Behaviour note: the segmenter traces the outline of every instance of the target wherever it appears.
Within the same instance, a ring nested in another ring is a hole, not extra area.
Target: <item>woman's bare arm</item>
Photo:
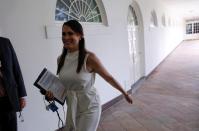
[[[131,103],[133,102],[131,97],[127,94],[119,83],[120,82],[117,82],[114,78],[105,68],[97,57],[94,53],[89,53],[89,54],[87,62],[87,69],[94,72],[98,74],[111,85],[118,90],[124,95],[126,100],[127,100],[127,102]]]

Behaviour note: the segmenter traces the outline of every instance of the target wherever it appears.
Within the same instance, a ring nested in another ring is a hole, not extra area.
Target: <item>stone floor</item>
[[[142,85],[133,95],[134,101],[133,105],[129,105],[126,101],[122,100],[108,109],[102,113],[102,115],[99,126],[97,131],[199,131],[199,41],[186,41],[176,48],[174,52],[167,57],[150,76],[146,79]]]

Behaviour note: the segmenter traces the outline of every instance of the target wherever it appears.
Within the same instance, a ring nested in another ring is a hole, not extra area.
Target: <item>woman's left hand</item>
[[[131,104],[133,103],[132,97],[128,94],[127,93],[124,95],[126,100],[129,104]]]

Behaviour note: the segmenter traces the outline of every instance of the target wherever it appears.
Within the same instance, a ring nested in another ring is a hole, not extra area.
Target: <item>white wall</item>
[[[27,100],[27,106],[24,111],[25,123],[19,123],[19,131],[49,131],[54,130],[57,126],[57,117],[55,113],[45,111],[42,97],[38,91],[32,84],[43,67],[46,67],[55,73],[56,71],[56,58],[61,53],[62,43],[60,38],[52,38],[46,39],[45,34],[44,27],[50,25],[55,25],[54,18],[54,12],[56,1],[54,0],[14,0],[0,0],[0,29],[1,35],[10,38],[15,49],[21,66],[28,95]],[[109,71],[122,85],[129,80],[129,72],[128,39],[126,26],[127,24],[127,17],[128,7],[132,2],[129,0],[103,0],[104,6],[107,14],[109,26],[99,25],[83,24],[85,30],[86,42],[87,48],[96,53],[104,65]],[[144,24],[145,50],[145,64],[146,75],[150,73],[182,40],[181,27],[162,27],[159,21],[160,26],[156,28],[149,28],[150,14],[151,10],[155,9],[157,13],[158,19],[160,22],[162,13],[168,13],[168,15],[173,16],[168,11],[168,9],[160,3],[155,4],[155,0],[139,0],[138,3],[142,12]],[[120,94],[119,92],[114,89],[99,77],[97,77],[95,86],[99,91],[101,98],[103,104]],[[125,87],[126,91],[131,87]]]
[[[143,12],[144,29],[145,45],[145,74],[148,75],[165,57],[182,41],[183,37],[183,30],[182,25],[183,27],[183,22],[180,17],[179,19],[177,16],[174,12],[169,12],[169,8],[168,6],[163,4],[157,0],[149,1],[143,0],[139,0],[137,1],[140,6],[140,7]],[[151,11],[155,9],[158,19],[158,27],[150,27],[150,19]],[[165,14],[167,23],[169,18],[177,24],[174,25],[164,27],[162,24],[161,20],[161,18],[163,14]]]

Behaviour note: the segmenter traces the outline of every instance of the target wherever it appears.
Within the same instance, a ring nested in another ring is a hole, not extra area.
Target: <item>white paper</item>
[[[64,103],[66,96],[65,88],[58,78],[57,76],[50,72],[51,71],[46,70],[45,72],[37,83],[39,85],[44,89],[48,91],[51,91],[56,99],[62,103]]]

